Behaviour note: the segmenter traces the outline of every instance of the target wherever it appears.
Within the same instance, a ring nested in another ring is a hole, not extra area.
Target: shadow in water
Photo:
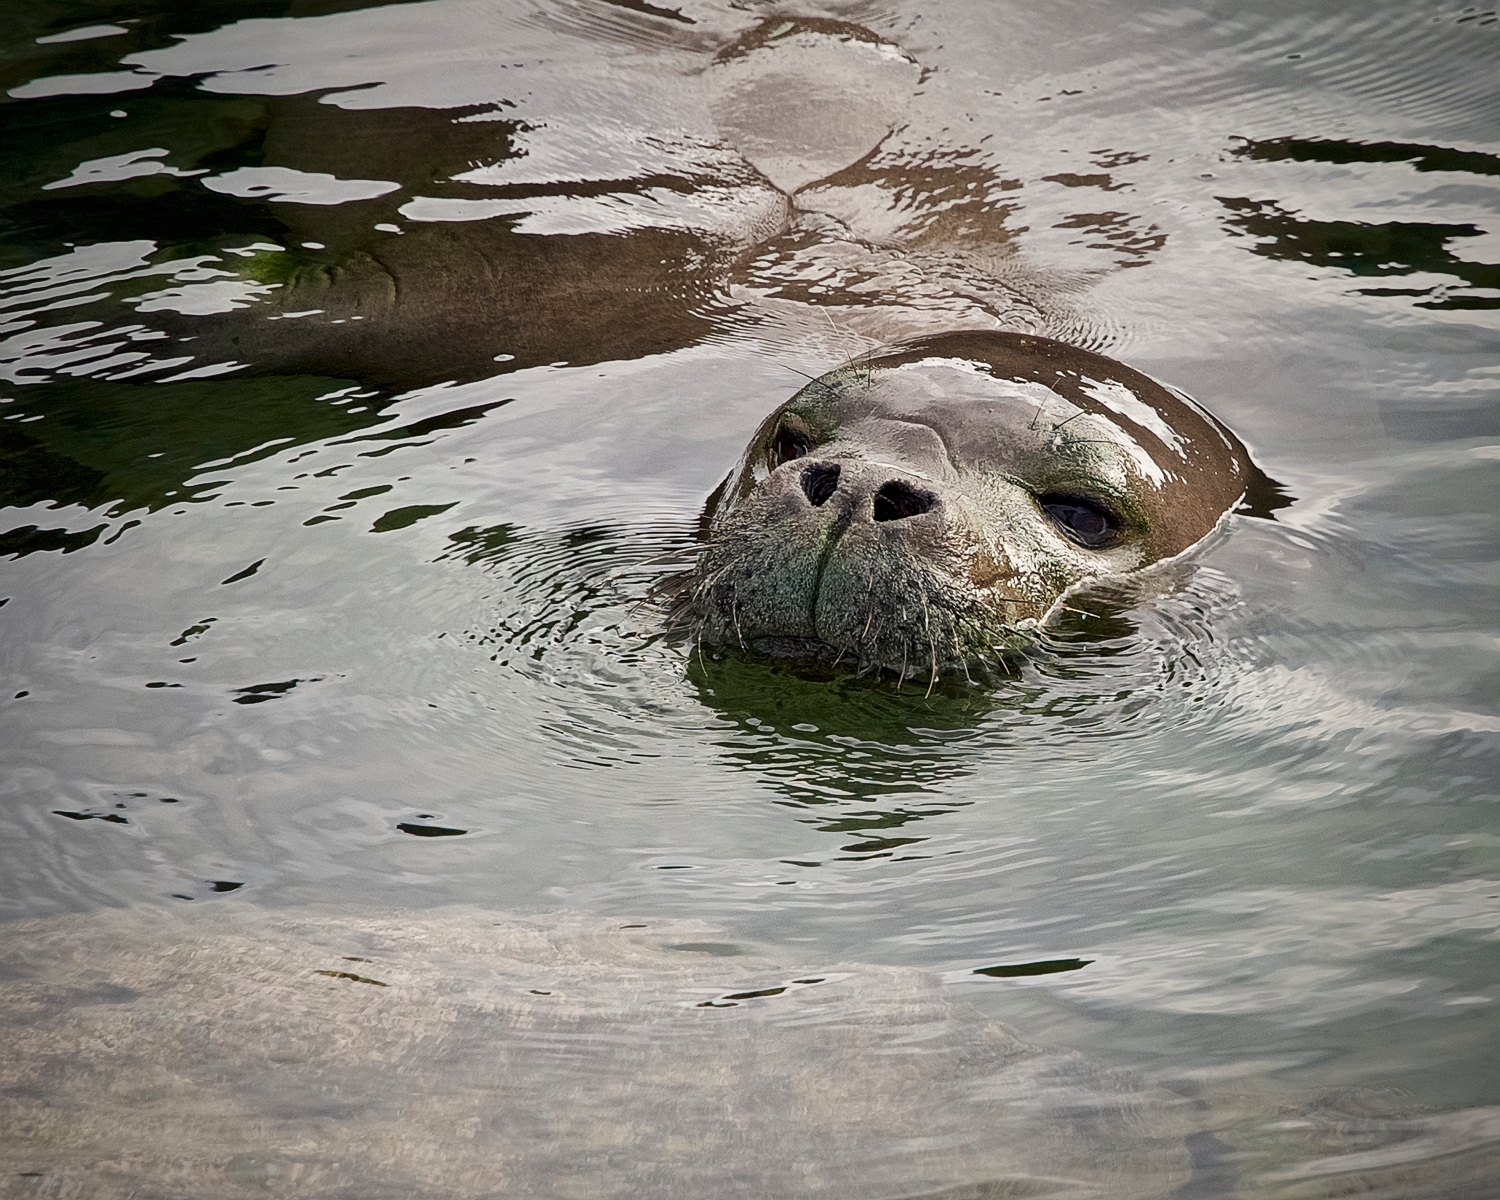
[[[739,651],[705,647],[688,659],[687,677],[703,704],[723,716],[731,732],[717,743],[730,761],[765,778],[791,806],[815,810],[807,820],[819,831],[847,836],[839,856],[913,858],[912,849],[927,839],[908,828],[924,819],[956,811],[960,804],[944,796],[944,785],[972,771],[976,750],[972,740],[986,717],[1001,703],[997,696],[962,682],[942,681],[927,695],[922,687],[839,674],[829,667],[768,661]]]
[[[1217,197],[1233,215],[1226,220],[1231,232],[1259,239],[1251,250],[1262,256],[1342,269],[1362,278],[1437,274],[1449,276],[1464,285],[1438,284],[1406,288],[1364,287],[1355,290],[1363,296],[1413,296],[1415,307],[1441,310],[1500,308],[1500,297],[1484,294],[1500,287],[1500,265],[1465,260],[1447,249],[1453,240],[1485,236],[1485,230],[1475,225],[1401,221],[1323,221],[1304,218],[1275,201],[1236,197]],[[1491,177],[1500,174],[1500,156],[1419,144],[1287,138],[1243,142],[1232,151],[1238,157],[1254,160],[1324,163],[1334,165],[1406,163],[1419,172],[1456,172]]]
[[[771,192],[748,165],[727,152],[628,178],[481,184],[465,178],[521,157],[515,123],[495,107],[354,109],[323,102],[326,90],[291,96],[226,95],[205,91],[196,76],[162,79],[129,95],[21,96],[0,107],[0,378],[13,385],[0,438],[0,507],[49,503],[107,510],[101,518],[205,498],[215,484],[195,482],[200,470],[322,441],[378,424],[396,392],[440,381],[467,381],[546,364],[579,365],[660,354],[698,342],[734,309],[719,295],[725,249],[719,240],[679,225],[518,234],[514,227],[529,216],[571,204],[588,213],[700,205],[704,194],[765,199]],[[157,26],[187,33],[242,16],[277,16],[291,9],[215,6],[206,24],[165,9],[117,41],[81,42],[49,69],[117,66],[122,53],[169,44]],[[83,528],[15,527],[3,536],[2,553],[79,549],[99,539],[109,525],[86,519]],[[293,194],[296,188],[340,188],[350,183],[382,192],[361,198]],[[406,219],[397,210],[414,198],[449,215],[444,219]],[[38,35],[73,19],[61,8],[35,12]]]
[[[723,719],[729,730],[716,743],[730,762],[761,777],[780,793],[785,805],[810,810],[806,822],[820,832],[844,836],[835,859],[891,858],[896,861],[927,857],[916,849],[930,837],[917,831],[921,821],[955,812],[971,803],[953,798],[949,785],[973,772],[982,753],[1010,739],[1051,737],[1051,726],[1105,702],[1115,706],[1130,694],[1116,677],[1102,690],[1092,679],[1114,659],[1140,654],[1137,626],[1127,611],[1141,596],[1138,588],[1119,586],[1077,596],[1036,645],[1001,662],[1012,674],[976,678],[948,675],[933,683],[898,683],[888,675],[857,675],[828,662],[771,659],[734,648],[693,647],[685,673],[699,700]]]

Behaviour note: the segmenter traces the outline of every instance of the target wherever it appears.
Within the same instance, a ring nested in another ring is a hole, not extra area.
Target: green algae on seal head
[[[860,670],[889,669],[903,676],[966,670],[1026,643],[1070,588],[1101,578],[1121,576],[1180,554],[1212,532],[1230,509],[1268,485],[1237,438],[1187,397],[1105,356],[1038,336],[976,331],[939,334],[888,349],[812,381],[767,419],[705,513],[706,543],[680,594],[680,613],[700,639],[796,658],[839,659]]]

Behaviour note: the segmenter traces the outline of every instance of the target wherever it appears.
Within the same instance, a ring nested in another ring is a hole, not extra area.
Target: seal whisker
[[[1051,427],[1054,434],[1072,421],[1084,416],[1090,415],[1087,410],[1081,410],[1060,422],[1056,423]]]
[[[957,629],[955,627],[952,631],[952,640],[954,656],[958,661],[968,683],[972,684],[973,680],[970,675],[968,666],[969,656],[963,652],[960,642]]]
[[[822,390],[837,400],[839,396],[839,392],[828,384],[822,377],[816,377],[790,365],[782,363],[778,365],[799,375],[808,380],[813,384],[817,384]]]
[[[657,564],[670,561],[681,552],[671,549],[638,561],[634,565],[638,567],[657,565]]]
[[[875,578],[872,574],[867,577],[867,617],[864,627],[856,641],[863,642],[868,634],[875,617],[875,607],[873,601]]]
[[[1045,405],[1046,397],[1044,396],[1038,398],[1036,411],[1033,415],[1032,420],[1028,427],[1031,430],[1035,430],[1042,414]]]
[[[827,321],[836,336],[842,335],[841,331],[826,308],[821,308],[820,311]],[[845,357],[845,369],[853,373],[857,372],[855,356],[846,352]]]
[[[924,628],[928,637],[931,655],[931,673],[928,687],[924,699],[929,698],[935,685],[938,676],[936,646],[931,627],[930,616],[925,589],[920,595],[924,622]]]

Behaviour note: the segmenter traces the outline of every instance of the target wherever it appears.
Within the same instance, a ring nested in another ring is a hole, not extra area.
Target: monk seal
[[[680,590],[677,614],[702,641],[737,644],[780,656],[846,661],[859,670],[886,669],[904,676],[966,670],[1026,644],[1073,588],[1171,559],[1203,540],[1254,486],[1259,474],[1238,438],[1185,395],[1100,354],[1035,335],[963,330],[933,335],[887,349],[816,378],[769,416],[705,511],[706,542]]]

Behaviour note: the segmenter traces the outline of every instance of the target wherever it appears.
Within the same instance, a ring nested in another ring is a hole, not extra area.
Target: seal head
[[[1239,440],[1187,397],[1107,357],[1041,337],[980,331],[940,334],[889,349],[811,382],[768,418],[705,513],[707,540],[684,591],[683,610],[701,638],[791,657],[844,659],[861,669],[888,668],[904,676],[964,669],[1023,643],[1068,589],[1091,580],[1129,573],[1182,552],[1209,534],[1246,493],[1256,471]]]

